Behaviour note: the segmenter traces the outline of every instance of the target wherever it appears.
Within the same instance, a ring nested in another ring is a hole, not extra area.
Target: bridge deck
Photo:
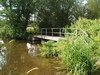
[[[33,38],[37,38],[49,40],[58,41],[60,39],[67,39],[63,37],[50,36],[40,35],[34,35]]]

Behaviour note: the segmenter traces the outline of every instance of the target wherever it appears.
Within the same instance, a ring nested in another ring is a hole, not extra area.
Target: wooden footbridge
[[[83,33],[88,36],[87,33],[85,33],[82,29],[74,28],[41,28],[38,34],[33,36],[33,39],[36,38],[49,40],[58,41],[60,39],[65,39],[68,37],[66,36],[72,35],[73,36],[78,35],[76,36],[81,35],[81,33]],[[80,31],[81,31],[81,32],[80,32]]]

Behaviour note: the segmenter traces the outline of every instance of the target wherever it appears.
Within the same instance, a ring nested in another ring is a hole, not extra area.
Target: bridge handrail
[[[89,35],[84,31],[82,29],[74,28],[40,28],[40,34],[42,35],[46,34],[44,35],[48,36],[48,33],[51,33],[51,36],[54,36],[54,34],[58,34],[59,36],[64,35],[64,36],[67,35],[79,35],[79,31],[81,31],[83,35],[84,33],[87,37]],[[74,30],[74,32],[72,33],[68,33],[67,30]],[[51,30],[51,32],[48,32],[48,30]],[[56,33],[55,30],[58,30]],[[45,31],[45,32],[44,33],[44,31]]]

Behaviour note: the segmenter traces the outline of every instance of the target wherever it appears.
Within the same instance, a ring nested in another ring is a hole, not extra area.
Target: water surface
[[[1,45],[3,46],[0,45],[1,46],[0,49],[0,75],[66,75],[62,72],[64,72],[63,69],[59,69],[62,65],[58,59],[56,58],[45,58],[40,56],[40,53],[38,47],[41,44],[33,44],[29,42],[20,40],[13,40],[4,44]]]

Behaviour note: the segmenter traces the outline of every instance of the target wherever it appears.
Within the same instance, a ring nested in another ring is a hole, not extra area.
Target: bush
[[[26,33],[31,33],[31,34],[36,32],[33,27],[27,27],[26,31],[28,32]]]

